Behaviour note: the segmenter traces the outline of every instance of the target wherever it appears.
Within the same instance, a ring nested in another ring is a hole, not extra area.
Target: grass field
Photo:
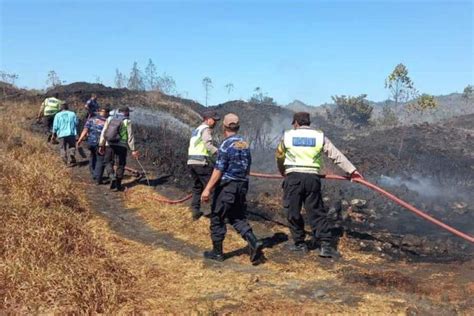
[[[467,312],[473,309],[468,300],[474,292],[474,283],[465,277],[472,269],[472,262],[456,266],[424,264],[410,265],[404,262],[388,262],[376,255],[357,251],[344,236],[340,246],[344,259],[339,262],[321,261],[314,253],[304,257],[292,257],[282,244],[264,250],[268,261],[261,266],[251,266],[243,249],[245,242],[230,228],[224,246],[226,253],[238,252],[223,263],[206,262],[201,256],[202,251],[210,247],[207,218],[192,223],[187,205],[168,205],[151,201],[147,197],[158,194],[151,188],[139,184],[125,193],[110,194],[105,187],[95,187],[77,175],[87,174],[86,167],[71,169],[64,166],[53,148],[45,143],[44,137],[29,131],[35,109],[34,104],[12,103],[2,107],[4,115],[0,117],[0,195],[0,218],[2,224],[0,238],[0,313],[28,314],[46,313],[131,314],[135,313],[212,315],[217,314],[282,314],[289,315],[312,314],[384,314],[420,312],[432,313]],[[130,220],[120,215],[128,214],[141,220],[150,229],[164,238],[145,243],[138,238],[128,238],[121,233],[120,226]],[[95,191],[112,203],[111,220],[99,215],[101,205],[93,204],[90,194]],[[252,222],[258,235],[289,234],[287,228]]]

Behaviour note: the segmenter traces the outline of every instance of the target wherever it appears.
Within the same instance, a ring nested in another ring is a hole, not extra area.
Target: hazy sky
[[[143,71],[149,58],[156,64],[160,73],[165,72],[173,76],[177,84],[177,91],[204,104],[203,77],[208,76],[214,81],[209,103],[214,104],[237,98],[248,99],[257,85],[283,105],[297,99],[313,105],[331,101],[331,95],[340,94],[358,95],[365,92],[371,100],[384,100],[389,94],[384,88],[384,79],[399,62],[406,64],[417,88],[422,92],[433,94],[444,94],[462,90],[468,84],[473,84],[473,1],[224,1],[44,1],[0,0],[1,69],[19,74],[18,86],[44,89],[47,72],[54,69],[67,83],[78,81],[95,81],[98,75],[105,85],[113,85],[116,67],[128,76],[132,63],[137,60]],[[229,95],[223,86],[231,81],[236,89]]]

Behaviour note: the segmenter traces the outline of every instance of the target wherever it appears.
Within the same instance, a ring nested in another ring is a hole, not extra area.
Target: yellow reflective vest
[[[188,159],[201,161],[205,161],[211,157],[211,153],[208,151],[202,138],[202,134],[205,129],[210,127],[206,124],[202,124],[194,130],[191,137],[188,149]]]
[[[290,130],[285,132],[283,140],[283,144],[285,148],[285,157],[284,161],[285,173],[297,172],[308,173],[319,173],[322,166],[322,155],[324,143],[324,133],[318,130],[307,128],[297,128],[299,129]]]
[[[42,105],[44,106],[44,110],[43,115],[46,116],[50,116],[54,115],[58,112],[60,111],[60,106],[65,102],[54,97],[50,97],[45,99]]]

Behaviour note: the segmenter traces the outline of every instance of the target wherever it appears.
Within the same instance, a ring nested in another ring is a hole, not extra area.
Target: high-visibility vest
[[[207,159],[211,157],[211,153],[208,151],[202,138],[202,134],[205,129],[210,127],[208,125],[202,124],[193,131],[190,141],[188,149],[188,158],[194,160],[206,161]]]
[[[311,173],[318,173],[322,165],[322,156],[324,141],[324,133],[321,131],[313,129],[299,128],[292,130],[286,131],[284,135],[285,157],[284,164],[286,173],[294,172]]]
[[[50,98],[46,98],[43,103],[44,105],[44,116],[49,116],[54,115],[58,112],[60,111],[60,105],[64,103],[65,102],[54,97],[48,97]]]
[[[119,130],[120,142],[127,143],[128,141],[128,125],[130,124],[130,120],[127,118],[126,118],[122,120],[122,123]]]

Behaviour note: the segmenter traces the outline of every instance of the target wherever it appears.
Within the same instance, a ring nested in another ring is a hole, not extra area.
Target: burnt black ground
[[[313,254],[308,256],[292,253],[288,248],[287,237],[285,233],[277,234],[271,232],[267,229],[281,224],[259,218],[251,215],[251,219],[259,219],[251,222],[258,235],[265,238],[267,246],[278,250],[265,259],[283,263],[295,260],[302,261],[306,264],[316,264],[339,275],[337,281],[325,282],[311,282],[303,283],[298,280],[286,280],[285,286],[275,285],[275,291],[284,291],[289,298],[301,300],[307,299],[324,301],[352,306],[361,302],[363,293],[370,292],[377,293],[381,289],[393,296],[402,298],[409,303],[409,309],[420,312],[437,313],[448,315],[457,313],[459,309],[466,310],[473,308],[472,304],[467,301],[460,306],[453,306],[448,301],[440,303],[430,299],[430,288],[426,289],[425,281],[432,273],[445,273],[461,269],[467,278],[459,280],[459,285],[463,286],[474,280],[473,270],[474,266],[472,262],[443,264],[430,264],[429,269],[425,269],[420,273],[415,264],[407,265],[402,262],[387,262],[375,267],[355,261],[346,261],[342,259],[338,262],[318,258]],[[124,208],[124,193],[110,192],[107,185],[97,186],[90,181],[86,163],[72,169],[74,178],[84,186],[92,208],[100,216],[107,220],[111,229],[120,236],[140,243],[175,252],[193,259],[205,262],[204,268],[211,268],[230,269],[235,272],[261,276],[266,274],[275,272],[266,268],[264,264],[257,266],[242,264],[230,258],[223,263],[215,263],[202,260],[202,252],[206,249],[201,249],[176,238],[171,234],[161,232],[150,226],[132,209]],[[183,195],[182,191],[170,185],[163,185],[157,189],[162,193]],[[238,249],[228,256],[245,255],[245,249]],[[131,175],[128,180],[133,184],[134,179]]]

